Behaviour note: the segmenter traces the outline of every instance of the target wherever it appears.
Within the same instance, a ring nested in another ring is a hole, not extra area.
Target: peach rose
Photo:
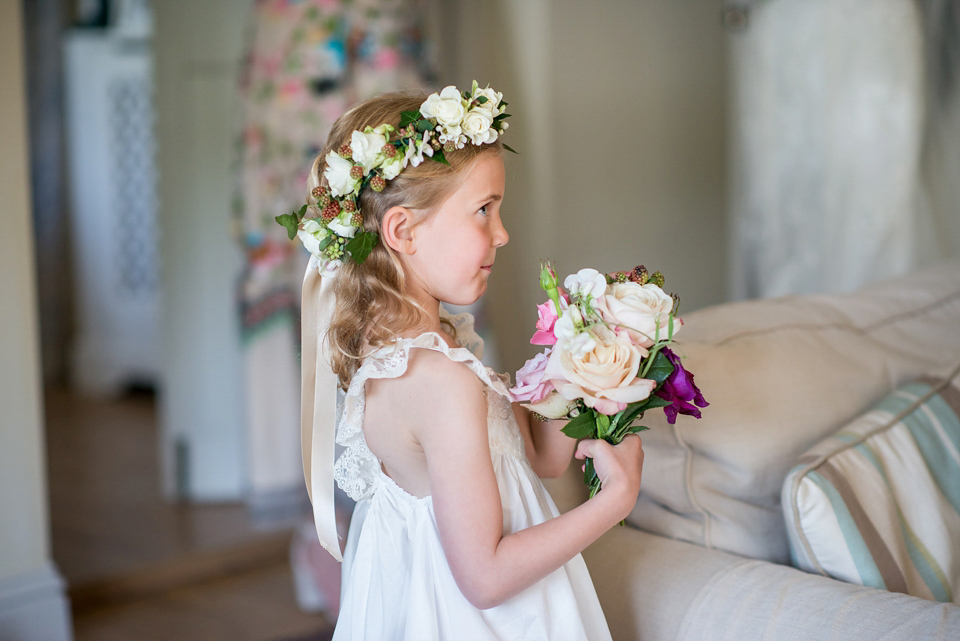
[[[567,349],[564,340],[556,346],[545,369],[544,379],[553,381],[558,392],[568,400],[582,399],[586,405],[602,413],[611,415],[625,408],[626,404],[645,400],[656,387],[656,381],[637,378],[641,359],[647,355],[646,349],[632,343],[627,337],[602,326],[597,326],[589,330],[595,344],[591,349],[578,356]]]

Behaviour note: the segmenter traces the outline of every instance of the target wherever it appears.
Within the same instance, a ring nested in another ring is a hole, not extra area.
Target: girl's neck
[[[424,299],[417,299],[425,313],[421,323],[400,333],[401,338],[415,338],[425,333],[432,332],[438,333],[450,347],[456,347],[457,344],[453,338],[448,332],[441,321],[441,309],[440,302],[432,297]]]
[[[438,300],[432,297],[426,296],[418,296],[416,301],[424,312],[420,324],[403,331],[400,335],[407,338],[413,338],[427,332],[442,332],[442,324],[440,318],[440,304]]]

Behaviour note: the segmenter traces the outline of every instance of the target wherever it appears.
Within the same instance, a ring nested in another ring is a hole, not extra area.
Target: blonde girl
[[[499,250],[510,238],[501,219],[505,180],[501,138],[508,125],[501,94],[476,85],[464,93],[451,86],[433,95],[387,94],[360,104],[339,119],[311,173],[309,206],[289,222],[313,254],[304,287],[305,461],[322,543],[339,559],[339,546],[330,536],[327,479],[331,477],[358,502],[346,540],[341,609],[334,640],[611,639],[581,551],[630,512],[639,492],[643,458],[641,439],[631,436],[615,447],[599,440],[575,441],[561,433],[562,421],[540,422],[511,400],[508,380],[482,365],[477,354],[482,347],[469,315],[449,316],[439,303],[472,304],[485,292]],[[604,488],[593,498],[561,516],[538,478],[560,475],[574,458],[592,457]],[[345,449],[330,471],[331,437],[321,426],[333,410],[319,400],[325,374],[347,391],[336,439]]]

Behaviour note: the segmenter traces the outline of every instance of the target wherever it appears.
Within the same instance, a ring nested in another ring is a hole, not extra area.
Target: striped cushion
[[[905,386],[885,398],[877,406],[807,452],[784,480],[782,499],[793,561],[797,567],[849,582],[939,601],[960,603],[960,365],[946,378],[925,377]]]

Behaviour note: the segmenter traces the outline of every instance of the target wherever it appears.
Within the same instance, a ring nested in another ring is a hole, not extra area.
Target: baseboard
[[[54,566],[50,564],[37,571],[0,580],[0,639],[7,641],[72,641],[72,635],[69,604],[65,592],[65,583]]]

